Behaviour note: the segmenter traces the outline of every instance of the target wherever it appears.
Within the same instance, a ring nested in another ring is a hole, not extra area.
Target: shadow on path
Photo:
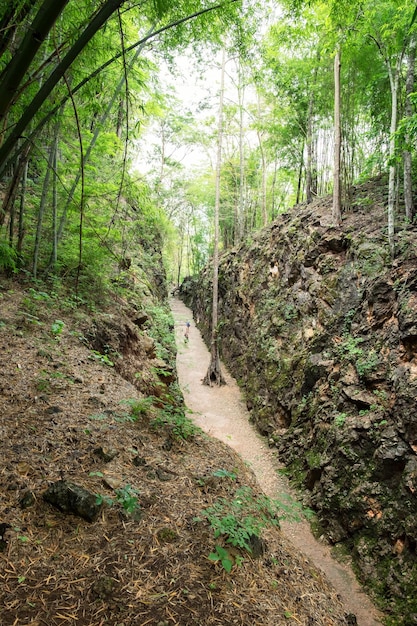
[[[291,494],[291,489],[286,479],[277,472],[282,467],[278,460],[276,451],[271,450],[249,421],[249,415],[236,382],[223,366],[223,373],[227,382],[227,386],[210,388],[201,384],[207,371],[210,360],[210,355],[192,319],[192,312],[178,299],[172,299],[170,303],[175,323],[176,339],[178,349],[177,366],[179,381],[187,406],[193,413],[192,418],[194,422],[210,435],[219,439],[234,449],[252,468],[263,491],[271,498],[279,498],[279,494]],[[281,528],[286,537],[318,567],[323,571],[339,594],[347,612],[355,614],[359,626],[379,626],[381,617],[356,580],[352,571],[347,565],[341,565],[332,558],[329,546],[318,541],[314,537],[307,522],[294,523],[282,521]],[[189,337],[185,340],[184,333],[187,322],[190,322]]]

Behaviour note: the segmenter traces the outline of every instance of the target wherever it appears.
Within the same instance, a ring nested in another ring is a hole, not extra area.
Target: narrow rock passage
[[[192,418],[194,422],[210,435],[219,439],[233,448],[252,468],[263,491],[271,498],[277,498],[281,494],[290,494],[291,490],[286,479],[277,472],[280,467],[276,451],[271,450],[249,422],[249,415],[236,382],[223,366],[223,373],[227,382],[227,386],[210,388],[201,384],[208,367],[210,356],[198,330],[193,322],[191,312],[179,299],[171,299],[171,308],[175,322],[176,340],[178,349],[177,364],[179,380],[187,406],[193,413]],[[349,567],[338,563],[331,556],[330,547],[317,541],[312,534],[307,522],[281,522],[282,533],[319,568],[324,572],[339,594],[345,607],[346,612],[356,614],[358,626],[376,626],[381,624],[381,617],[369,599],[361,589]],[[189,340],[185,342],[184,333],[187,321],[190,321]]]

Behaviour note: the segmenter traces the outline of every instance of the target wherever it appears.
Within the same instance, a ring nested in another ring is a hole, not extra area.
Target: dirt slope
[[[119,625],[200,626],[205,624],[341,626],[350,622],[334,590],[319,571],[306,562],[271,522],[271,514],[265,511],[253,473],[230,448],[198,431],[185,419],[173,372],[155,353],[151,321],[117,299],[102,313],[73,308],[63,300],[51,299],[43,292],[3,281],[0,300],[1,419],[0,518],[0,625]],[[242,497],[235,494],[237,490],[258,513],[263,510],[269,524],[256,548],[260,555],[253,559],[246,551],[228,548],[231,562],[244,558],[240,566],[234,565],[231,574],[207,556],[219,546],[227,548],[225,535],[215,540],[204,510],[213,505],[219,508],[210,518],[223,523],[229,501],[242,508]],[[43,499],[48,487],[57,484],[81,487],[104,502],[92,522],[53,506]]]

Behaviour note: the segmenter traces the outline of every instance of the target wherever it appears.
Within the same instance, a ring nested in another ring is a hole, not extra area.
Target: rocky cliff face
[[[361,577],[385,599],[385,609],[392,612],[394,624],[417,624],[417,563],[416,558],[417,526],[417,228],[398,229],[396,261],[390,262],[387,246],[382,184],[373,182],[354,190],[352,204],[339,229],[331,226],[331,200],[294,208],[249,241],[222,255],[219,273],[219,329],[221,356],[244,390],[253,421],[278,451],[291,476],[307,491],[306,503],[316,511],[320,528],[331,542],[347,545],[355,558]],[[181,289],[183,299],[191,306],[206,340],[210,332],[211,292],[211,268],[199,277],[185,281]]]

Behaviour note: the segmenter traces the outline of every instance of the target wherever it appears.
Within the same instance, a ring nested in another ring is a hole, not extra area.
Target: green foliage
[[[202,431],[187,415],[181,391],[177,383],[172,383],[161,397],[152,396],[136,399],[136,398],[123,401],[130,407],[129,420],[135,421],[145,417],[151,417],[151,425],[154,430],[167,430],[173,438],[184,441],[189,439]]]
[[[130,409],[130,414],[134,421],[135,421],[148,414],[152,409],[154,404],[157,399],[153,396],[150,396],[142,398],[136,399],[136,398],[124,400],[124,404],[128,405]]]
[[[48,393],[51,389],[51,387],[49,377],[45,374],[48,374],[46,372],[42,371],[41,375],[37,378],[36,383],[36,390],[39,392]]]
[[[17,268],[17,262],[18,258],[16,250],[6,241],[0,239],[0,270],[8,272],[15,272]]]
[[[40,301],[49,302],[52,300],[52,296],[48,293],[44,291],[40,291],[33,288],[29,288],[28,290],[28,294],[31,299],[35,301]]]
[[[226,572],[230,573],[233,567],[235,561],[228,551],[223,546],[215,545],[215,552],[209,553],[208,558],[213,562],[220,562],[223,568]]]
[[[336,415],[334,419],[334,423],[336,427],[342,427],[344,424],[348,415],[347,413],[340,413]]]
[[[337,349],[340,356],[343,360],[354,361],[359,356],[363,356],[363,350],[358,346],[365,341],[361,338],[356,338],[351,335],[344,335],[343,340],[338,344]]]
[[[173,361],[176,351],[175,337],[173,333],[174,324],[171,312],[167,304],[160,304],[147,307],[147,311],[152,320],[148,324],[148,335],[155,340],[156,350],[157,357],[169,363]]]
[[[137,511],[139,507],[138,500],[139,492],[135,489],[129,485],[128,485],[116,490],[117,501],[121,504],[123,508],[127,513],[132,514]]]
[[[344,360],[353,364],[360,378],[366,377],[367,375],[376,370],[380,363],[380,358],[374,348],[366,351],[360,345],[364,343],[364,339],[360,337],[354,337],[349,334],[345,334],[341,342],[337,344],[337,352],[342,361]]]
[[[380,363],[380,359],[378,355],[374,349],[371,349],[365,354],[358,358],[355,365],[357,371],[360,378],[364,378],[368,374],[369,374],[377,369]]]
[[[308,465],[310,469],[319,468],[321,467],[322,458],[320,453],[316,451],[311,450],[307,452],[306,456],[306,460]]]
[[[350,309],[345,315],[343,330],[345,336],[349,334],[350,332],[353,320],[356,313],[355,309]]]
[[[279,526],[280,519],[288,519],[299,520],[303,508],[297,503],[288,498],[288,500],[272,500],[263,494],[255,495],[250,487],[240,487],[236,491],[232,500],[220,498],[210,507],[201,511],[209,523],[214,533],[215,538],[223,537],[227,543],[237,548],[252,552],[251,542],[254,537],[260,538],[262,530],[269,525]],[[216,560],[222,559],[219,553]]]
[[[298,313],[297,308],[291,303],[287,303],[289,304],[285,304],[283,312],[284,317],[287,322],[291,322],[292,321],[298,317]]]
[[[172,436],[176,439],[185,441],[193,437],[197,434],[201,432],[201,429],[195,425],[193,421],[186,415],[184,406],[179,405],[167,399],[162,403],[163,407],[158,410],[157,416],[153,419],[152,424],[153,428],[157,430],[161,428],[168,429]]]
[[[101,363],[110,367],[114,367],[114,362],[110,360],[109,356],[107,354],[103,354],[98,351],[94,350],[91,350],[91,353],[89,357],[90,359],[99,361]]]
[[[114,505],[114,501],[111,497],[104,495],[100,494],[96,494],[96,504],[100,506],[104,504],[105,505],[110,507]]]
[[[116,496],[116,501],[121,505],[125,512],[131,515],[137,515],[140,510],[140,506],[138,500],[139,492],[129,484],[115,490]],[[97,494],[96,497],[96,502],[98,505],[105,504],[108,506],[113,506],[115,502],[113,498],[105,495]],[[94,474],[99,476],[99,473]]]
[[[55,320],[52,325],[51,327],[51,331],[54,337],[57,338],[62,334],[65,324],[62,320]]]
[[[235,472],[231,472],[225,469],[221,468],[218,469],[212,472],[212,475],[216,477],[225,478],[229,478],[234,481],[237,477],[237,475]]]

